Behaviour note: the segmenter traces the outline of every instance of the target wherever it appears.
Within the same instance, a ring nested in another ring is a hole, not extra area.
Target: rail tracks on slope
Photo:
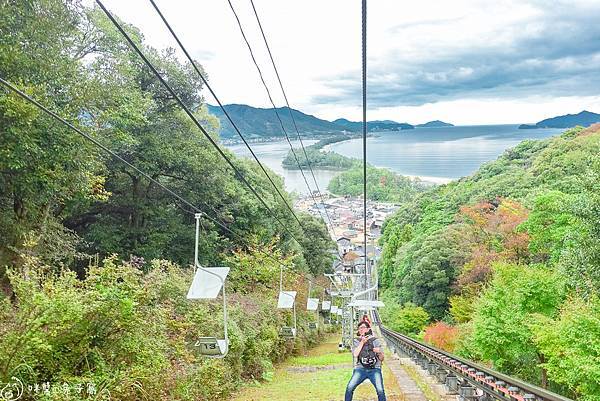
[[[573,401],[568,398],[491,369],[416,340],[386,328],[381,322],[376,311],[373,319],[379,326],[383,336],[394,352],[399,352],[411,358],[420,366],[441,383],[444,383],[449,394],[457,394],[460,401]]]

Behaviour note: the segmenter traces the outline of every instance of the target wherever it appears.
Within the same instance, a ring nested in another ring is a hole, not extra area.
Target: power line
[[[247,180],[241,172],[233,163],[204,128],[186,105],[165,80],[122,27],[116,20],[103,4],[101,0],[96,0],[96,2],[101,8],[114,25],[125,38],[130,45],[142,59],[146,65],[154,74],[182,108],[185,112],[218,152],[235,172],[237,177],[245,184],[268,212],[293,239],[299,244],[301,244],[286,225],[278,218],[251,184]]]
[[[273,213],[265,202],[256,191],[248,182],[240,171],[235,166],[206,131],[191,112],[187,106],[183,103],[179,97],[167,83],[156,69],[112,15],[100,0],[95,0],[122,35],[124,36],[130,45],[142,59],[155,75],[176,100],[186,113],[220,154],[234,170],[239,178],[252,192],[259,200],[270,214],[300,246],[300,242],[278,218]],[[223,225],[222,227],[232,233],[234,233]]]
[[[149,0],[158,14],[184,53],[204,84],[210,92],[229,121],[241,139],[270,182],[285,205],[292,214],[300,226],[304,228],[304,227],[294,211],[276,185],[242,134],[217,96],[204,76],[201,72],[183,44],[182,43],[156,4],[154,0]]]
[[[235,236],[247,246],[250,247],[250,244],[246,242],[242,236],[229,228],[223,223],[220,220],[212,218],[206,214],[202,214],[207,218],[234,236]],[[298,272],[283,264],[278,260],[268,253],[258,249],[257,251],[264,255],[264,256],[278,264],[281,267],[288,269],[292,273],[297,275],[305,279],[307,278]],[[218,215],[218,213],[211,205],[204,203],[211,209]],[[321,288],[325,289],[325,287],[317,284]]]
[[[323,196],[319,187],[310,162],[300,134],[290,105],[277,68],[265,34],[253,0],[250,0],[258,24],[273,67],[287,106],[292,121],[303,151],[316,188],[322,203],[323,201]],[[333,233],[336,238],[335,228],[325,207],[323,207],[328,221]]]
[[[104,145],[88,134],[84,132],[57,114],[23,92],[7,81],[0,77],[0,82],[19,96],[33,104],[52,117],[59,121],[79,134],[96,145],[116,159],[120,161],[137,172],[182,202],[196,210],[198,210],[198,208],[188,201],[164,185],[117,154]]]
[[[276,116],[291,150],[306,185],[309,191],[309,193],[318,211],[319,209],[316,205],[316,201],[307,180],[298,158],[282,121],[280,117],[267,85],[265,81],[261,70],[256,60],[251,46],[248,41],[238,16],[230,0],[227,0],[234,15],[243,38],[250,53],[253,62],[259,74],[262,84],[265,89]]]
[[[244,245],[249,246],[242,235],[237,233],[229,228],[217,218],[213,218],[204,212],[199,208],[145,172],[126,160],[94,138],[72,124],[62,117],[22,91],[9,82],[0,77],[0,83],[27,101],[33,104],[50,116],[60,122],[80,135],[97,146],[117,160],[129,167],[147,179],[178,200],[182,202],[191,208],[196,212],[201,212],[202,215],[239,239]],[[261,253],[281,266],[287,268],[291,272],[304,278],[300,273],[293,270],[262,250],[257,251]],[[218,213],[212,206],[205,202],[202,202],[211,209],[218,215]],[[190,215],[195,213],[181,207],[179,208]],[[325,287],[318,285],[324,289]]]

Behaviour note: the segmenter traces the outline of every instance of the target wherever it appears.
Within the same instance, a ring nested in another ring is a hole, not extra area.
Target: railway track
[[[383,326],[376,311],[373,319],[379,326],[383,336],[391,347],[393,352],[400,352],[410,357],[420,366],[446,386],[449,394],[457,394],[460,401],[490,401],[494,400],[507,401],[573,401],[568,398],[493,370],[452,354],[393,331]]]

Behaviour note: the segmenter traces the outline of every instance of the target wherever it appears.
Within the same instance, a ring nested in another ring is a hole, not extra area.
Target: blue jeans
[[[364,380],[369,379],[374,386],[376,390],[378,398],[378,401],[386,401],[381,368],[375,368],[369,369],[361,367],[354,368],[353,374],[346,388],[345,397],[345,401],[352,401],[353,393],[357,386],[361,384]]]

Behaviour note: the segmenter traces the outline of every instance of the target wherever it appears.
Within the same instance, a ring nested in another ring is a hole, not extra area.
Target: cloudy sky
[[[428,0],[411,1],[369,0],[368,8],[368,120],[389,119],[401,122],[418,123],[438,119],[461,125],[534,122],[557,115],[587,110],[600,113],[600,0],[565,1],[537,0],[528,1]],[[361,120],[361,61],[360,0],[254,0],[292,107],[328,120],[344,117],[353,120]],[[269,108],[270,103],[249,54],[227,0],[155,0],[193,56],[205,67],[213,88],[223,103],[240,103]],[[177,46],[147,0],[104,0],[105,5],[122,19],[139,27],[151,45],[160,48]],[[277,105],[285,105],[274,74],[249,0],[232,0]],[[204,95],[209,103],[215,103],[208,92]]]

